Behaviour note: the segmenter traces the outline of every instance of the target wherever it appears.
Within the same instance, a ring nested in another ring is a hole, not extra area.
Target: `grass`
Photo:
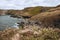
[[[41,12],[39,11],[43,8],[39,7],[37,7],[33,8],[30,12],[29,10],[29,14],[35,15],[39,13]]]
[[[42,24],[46,25],[47,26],[53,25],[53,26],[59,27],[60,25],[60,11],[57,11],[57,10],[53,12],[47,12],[41,13],[30,18],[30,20],[34,20],[37,21],[35,20],[42,22]],[[58,25],[59,26],[57,26],[57,25]]]
[[[45,12],[48,11],[51,7],[40,7],[40,6],[37,6],[37,7],[28,7],[28,8],[25,8],[23,10],[9,10],[7,11],[7,14],[13,14],[14,15],[20,16],[22,14],[22,16],[25,16],[26,15],[26,16],[30,16],[30,15],[33,16],[42,12]],[[26,14],[26,13],[28,13]],[[28,14],[28,15],[27,15]]]
[[[42,28],[36,32],[40,33],[38,34],[34,34],[29,36],[28,34],[26,37],[26,34],[22,36],[24,37],[21,39],[26,40],[60,40],[60,31],[59,33],[56,29],[50,28]]]
[[[18,40],[60,40],[60,29],[56,28],[49,28],[51,27],[47,28],[43,28],[37,29],[39,28],[34,26],[32,27],[31,28],[32,31],[30,31],[30,30],[24,33],[23,34],[21,31],[26,30],[27,29],[21,29],[17,30],[19,29],[15,30],[17,29],[12,29],[6,30],[2,32],[0,32],[0,40],[6,40],[4,39],[9,40],[7,39],[11,40],[12,37],[13,39],[13,34],[14,36],[17,32],[20,36],[20,39]],[[30,28],[29,27],[29,29],[30,29]],[[17,31],[19,31],[18,32]],[[19,32],[20,32],[21,33],[20,33]]]

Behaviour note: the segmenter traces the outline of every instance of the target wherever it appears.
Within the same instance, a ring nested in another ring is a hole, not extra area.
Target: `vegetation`
[[[23,40],[59,40],[60,38],[59,39],[60,35],[58,31],[55,31],[55,29],[49,28],[44,28],[37,31],[40,31],[39,34],[34,35],[30,35],[29,37],[29,35],[25,36],[26,34],[23,35]]]
[[[18,40],[13,37],[15,36],[13,35],[16,35],[18,32],[19,37],[16,37],[20,39],[19,40],[60,40],[60,29],[56,28],[42,28],[38,29],[38,27],[33,27],[29,29],[9,29],[2,32],[0,32],[0,40],[12,40],[11,38],[14,38],[14,39],[13,40],[15,39],[15,40]],[[27,32],[27,30],[28,30],[28,31]]]
[[[59,28],[60,26],[60,7],[58,8],[54,8],[49,10],[49,11],[38,14],[30,18],[30,20],[35,20],[36,22],[36,20],[41,22],[43,25],[48,27],[49,26],[55,26]]]

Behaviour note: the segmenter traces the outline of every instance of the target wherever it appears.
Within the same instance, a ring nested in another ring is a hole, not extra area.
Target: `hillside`
[[[13,15],[26,17],[27,15],[27,17],[31,17],[38,14],[42,12],[45,12],[52,8],[56,8],[54,7],[44,7],[39,6],[35,7],[31,7],[25,8],[22,10],[0,10],[1,11],[0,14],[4,13],[5,14],[9,14]],[[2,12],[5,11],[7,12]]]
[[[18,16],[19,15],[24,17],[28,16],[26,17],[31,17],[38,14],[42,12],[45,12],[52,8],[56,8],[54,7],[42,7],[39,6],[35,7],[31,7],[25,8],[22,10],[9,10],[7,13],[13,14]]]
[[[36,21],[37,20],[41,22],[43,23],[41,24],[45,24],[47,26],[53,25],[54,26],[59,26],[60,29],[60,6],[56,6],[58,7],[50,9],[48,11],[41,13],[30,18],[30,20],[35,20]]]

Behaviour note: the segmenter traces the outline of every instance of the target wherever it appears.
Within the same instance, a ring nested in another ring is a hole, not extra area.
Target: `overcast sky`
[[[59,4],[60,4],[60,0],[0,0],[0,9],[22,9],[26,7],[37,6],[55,6]]]

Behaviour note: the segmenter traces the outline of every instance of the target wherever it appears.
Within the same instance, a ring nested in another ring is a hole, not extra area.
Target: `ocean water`
[[[18,18],[14,18],[9,16],[11,15],[3,15],[5,16],[0,16],[0,30],[5,30],[7,28],[11,27],[12,28],[17,28],[17,22],[20,22]],[[16,27],[14,27],[14,26],[15,26]]]

